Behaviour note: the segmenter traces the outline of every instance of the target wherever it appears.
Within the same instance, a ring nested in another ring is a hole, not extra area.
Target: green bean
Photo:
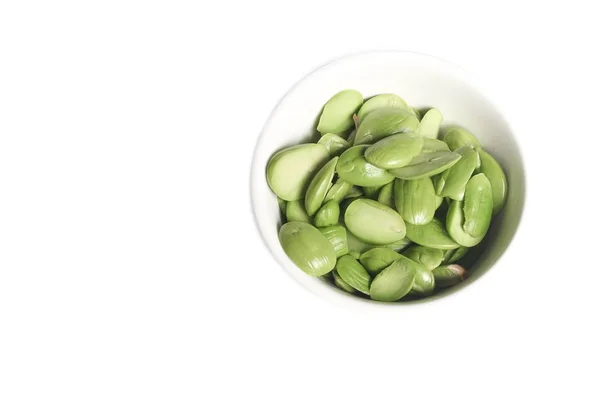
[[[406,235],[406,227],[404,222],[400,215],[392,209],[373,200],[367,199],[357,199],[350,204],[346,210],[344,216],[344,220],[347,227],[350,231],[360,239],[368,243],[384,245],[392,243],[403,239]]]
[[[436,285],[439,288],[443,288],[455,285],[461,282],[465,279],[467,275],[467,271],[461,266],[457,264],[441,266],[433,270],[433,274]]]
[[[340,257],[344,255],[348,254],[349,248],[348,250],[347,230],[339,224],[330,226],[318,228],[319,231],[326,237],[333,247],[336,254],[336,257]]]
[[[396,208],[404,220],[408,223],[416,225],[423,225],[428,223],[433,219],[438,200],[431,179],[426,177],[418,180],[408,180],[396,179],[394,183],[394,199]]]
[[[316,214],[314,218],[314,225],[319,228],[320,227],[324,227],[334,225],[338,223],[340,214],[340,207],[338,203],[332,200],[323,205]]]
[[[356,133],[354,141],[354,145],[373,143],[383,138],[396,133],[401,133],[414,132],[418,127],[419,121],[412,113],[404,109],[400,108],[385,107],[376,109],[371,112],[361,121]]]
[[[440,152],[422,153],[412,159],[406,166],[399,168],[392,169],[388,172],[398,178],[409,180],[419,179],[432,176],[442,172],[451,167],[459,161],[461,157],[458,153],[441,151]]]
[[[313,216],[322,205],[326,195],[332,184],[332,180],[334,176],[336,166],[338,161],[338,157],[334,157],[321,168],[312,180],[307,189],[305,196],[305,207],[309,216]]]
[[[317,143],[298,144],[276,152],[267,163],[266,180],[278,203],[279,240],[286,255],[300,270],[352,295],[384,302],[411,301],[432,295],[467,279],[467,269],[477,268],[480,257],[490,247],[486,244],[493,239],[492,219],[507,203],[508,181],[502,166],[481,144],[474,134],[462,127],[446,125],[441,110],[434,108],[416,109],[395,93],[380,94],[365,100],[356,90],[342,90],[330,98],[322,109],[316,129],[321,134]]]
[[[353,126],[354,123],[352,117],[359,110],[363,103],[363,97],[359,92],[352,90],[345,90],[336,94],[328,100],[324,107],[318,123],[317,130],[322,134],[332,133],[333,134],[342,134]]]
[[[286,223],[282,226],[279,232],[279,239],[286,254],[299,268],[309,275],[316,276],[320,276],[332,271],[336,264],[336,254],[334,249],[329,241],[319,230],[308,223],[295,221]]]
[[[353,288],[365,294],[369,294],[369,289],[371,278],[368,273],[357,260],[347,255],[346,255],[339,258],[336,265],[336,270],[343,281]]]
[[[319,169],[329,158],[329,154],[325,146],[318,144],[301,144],[277,152],[270,160],[267,166],[267,180],[270,187],[277,196],[284,200],[289,201],[299,200],[303,198],[315,171]]]
[[[367,145],[357,145],[347,150],[341,155],[337,164],[336,171],[341,179],[354,185],[365,187],[382,186],[394,180],[394,176],[384,169],[379,168],[367,162],[363,155],[369,146]]]
[[[373,300],[391,302],[396,301],[408,294],[412,287],[415,280],[416,272],[415,262],[405,259],[400,259],[395,261],[389,266],[382,271],[374,278],[370,288],[370,295]]]
[[[392,108],[400,108],[405,110],[409,110],[410,108],[407,104],[401,97],[394,94],[382,94],[373,97],[366,101],[364,103],[357,114],[357,118],[359,122],[363,120],[365,116],[371,112],[376,109],[389,107]]]

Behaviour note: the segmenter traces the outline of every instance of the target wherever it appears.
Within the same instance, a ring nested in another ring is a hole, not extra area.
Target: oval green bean
[[[396,94],[388,93],[374,96],[365,101],[360,93],[354,90],[342,90],[331,97],[323,107],[316,129],[321,135],[317,143],[298,144],[276,152],[266,164],[266,180],[273,193],[273,207],[279,206],[279,240],[286,255],[301,270],[352,295],[383,302],[410,301],[433,295],[461,283],[477,265],[493,236],[492,219],[506,205],[508,190],[507,177],[501,165],[470,131],[458,126],[447,127],[440,109],[424,105],[417,109]]]

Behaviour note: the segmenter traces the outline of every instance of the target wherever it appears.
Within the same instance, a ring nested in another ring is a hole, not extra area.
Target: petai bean
[[[493,217],[502,210],[508,199],[508,181],[502,166],[471,132],[462,127],[445,125],[441,110],[429,107],[418,109],[410,106],[402,97],[391,93],[376,95],[365,101],[360,93],[354,90],[343,90],[330,98],[323,107],[316,130],[321,134],[317,143],[298,144],[276,152],[267,163],[266,180],[278,204],[282,224],[278,238],[286,255],[301,270],[351,294],[385,302],[408,301],[433,295],[467,279],[469,268],[477,268],[477,260],[491,236]]]

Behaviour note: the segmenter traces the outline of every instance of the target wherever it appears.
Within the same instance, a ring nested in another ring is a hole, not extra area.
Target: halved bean
[[[395,251],[389,248],[374,248],[367,251],[360,256],[359,261],[368,272],[373,275],[376,275],[388,266],[394,261],[395,261],[404,257]]]
[[[406,233],[406,226],[401,216],[394,210],[373,200],[367,199],[357,199],[351,203],[345,211],[344,220],[347,227],[350,231],[360,239],[368,243],[384,245],[399,241],[405,237]]]
[[[326,133],[319,139],[317,143],[324,145],[327,149],[331,157],[338,156],[351,146],[346,140],[339,136],[331,133]]]
[[[442,114],[437,108],[432,108],[425,113],[420,122],[419,128],[419,132],[422,136],[427,138],[436,139],[438,135],[440,126],[442,122],[443,118]]]
[[[332,200],[323,205],[316,214],[314,218],[314,225],[317,227],[324,227],[334,225],[338,223],[340,215],[340,208],[339,203]]]
[[[396,208],[398,212],[407,223],[418,225],[423,225],[428,223],[433,219],[437,206],[437,197],[431,179],[426,177],[418,180],[408,180],[396,179],[394,183],[394,199]]]
[[[305,207],[309,216],[313,216],[321,206],[328,191],[332,185],[332,180],[334,176],[335,170],[339,157],[334,157],[322,167],[312,180],[305,194]]]
[[[358,121],[362,121],[366,115],[376,109],[389,107],[394,108],[399,108],[409,110],[410,108],[407,104],[401,97],[394,94],[381,94],[371,98],[364,102],[357,115]]]
[[[294,221],[286,223],[282,226],[279,232],[279,239],[284,251],[294,264],[307,274],[313,276],[319,276],[324,275],[333,270],[336,264],[336,254],[333,247],[327,238],[316,228],[308,223]]]
[[[340,178],[349,183],[364,187],[378,187],[386,184],[394,180],[394,176],[387,171],[367,162],[363,155],[369,146],[367,145],[358,145],[347,150],[341,155],[336,168]]]
[[[438,288],[443,288],[452,286],[457,284],[463,281],[467,276],[467,270],[461,266],[457,264],[441,266],[433,270],[434,280],[435,278],[435,283]]]
[[[371,278],[369,274],[358,261],[349,255],[346,255],[339,258],[336,265],[336,269],[341,278],[350,286],[359,291],[366,294],[369,294],[369,287],[371,282]]]
[[[323,227],[318,229],[327,239],[333,247],[336,254],[336,257],[340,257],[349,253],[349,249],[348,249],[347,230],[340,225],[333,225],[331,226]]]
[[[445,250],[449,249],[458,248],[460,245],[451,238],[442,224],[438,219],[434,218],[432,221],[425,225],[418,225],[406,224],[406,236],[412,241],[423,246]]]
[[[470,145],[475,148],[482,147],[478,140],[472,133],[465,129],[460,127],[451,127],[445,134],[443,139],[447,144],[451,151],[456,150],[466,145]]]
[[[363,98],[361,94],[354,90],[345,90],[336,94],[328,100],[324,107],[318,123],[317,130],[322,134],[330,133],[339,135],[351,128],[354,124],[352,117],[359,110],[363,103]]]
[[[403,255],[426,267],[430,271],[434,269],[440,265],[444,259],[444,251],[440,249],[436,249],[418,245],[413,245],[403,252]]]
[[[479,157],[476,151],[471,146],[465,146],[455,151],[461,155],[461,159],[454,165],[437,176],[435,181],[436,195],[444,197],[448,197],[454,200],[463,200],[466,185],[477,166]]]
[[[453,240],[465,247],[473,247],[482,241],[489,228],[491,220],[493,207],[493,201],[491,187],[489,180],[481,173],[472,177],[467,184],[465,192],[464,201],[453,201],[448,211],[446,226],[449,233]]]
[[[394,186],[394,182],[390,182],[382,187],[379,193],[377,200],[380,203],[392,208],[394,207],[394,195],[393,191]]]
[[[435,288],[435,282],[433,273],[427,268],[421,264],[415,263],[416,268],[415,279],[411,289],[410,293],[417,295],[421,297],[425,297],[431,295]]]
[[[416,268],[412,260],[400,259],[395,261],[389,266],[382,271],[374,278],[370,288],[370,295],[373,300],[390,302],[397,301],[409,293],[415,280],[416,272]]]
[[[479,170],[482,173],[487,177],[491,184],[493,200],[493,215],[497,214],[505,205],[507,197],[507,181],[503,170],[499,163],[487,152],[480,148],[477,151],[480,157],[481,163]]]
[[[286,204],[286,220],[289,222],[294,221],[310,223],[311,219],[307,213],[304,206],[303,201],[297,200],[295,201],[291,201]]]
[[[365,159],[370,163],[384,169],[389,169],[402,167],[408,164],[415,156],[419,155],[423,146],[423,137],[416,133],[402,133],[389,136],[370,146],[365,152]]]
[[[455,152],[451,152],[439,151],[441,152],[422,153],[412,159],[410,163],[403,167],[389,170],[389,173],[398,178],[409,180],[419,179],[432,176],[442,172],[455,164],[460,160],[461,156]]]
[[[387,107],[373,110],[361,121],[356,133],[354,144],[357,145],[376,142],[383,138],[396,133],[404,133],[413,132],[417,129],[419,122],[415,116],[410,112],[404,109],[398,108]]]
[[[318,144],[311,143],[293,146],[278,152],[270,158],[267,168],[267,181],[270,187],[277,196],[284,200],[289,201],[299,200],[303,198],[306,190],[312,179],[315,173],[329,158],[329,154],[325,146]]]

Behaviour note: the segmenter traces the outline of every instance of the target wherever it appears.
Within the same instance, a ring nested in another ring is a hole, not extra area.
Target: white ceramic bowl
[[[266,244],[279,263],[300,283],[315,294],[346,307],[373,310],[377,307],[406,307],[442,298],[472,284],[495,264],[506,250],[518,227],[525,203],[525,176],[521,153],[515,137],[508,124],[496,106],[484,95],[482,87],[464,70],[452,64],[433,57],[416,53],[391,51],[366,53],[341,58],[318,69],[300,81],[289,91],[272,112],[257,143],[252,164],[251,179],[251,196],[256,223]],[[417,107],[435,106],[441,110],[444,116],[444,124],[458,124],[473,132],[483,145],[503,166],[509,185],[508,200],[503,212],[496,217],[489,233],[491,239],[484,253],[470,271],[470,277],[460,285],[423,300],[401,303],[380,303],[353,296],[317,278],[307,276],[288,259],[278,240],[278,230],[281,224],[277,200],[269,188],[265,176],[266,166],[271,155],[282,148],[314,138],[316,122],[324,103],[334,94],[343,89],[356,89],[367,98],[380,93],[394,93],[399,95],[411,105]]]

